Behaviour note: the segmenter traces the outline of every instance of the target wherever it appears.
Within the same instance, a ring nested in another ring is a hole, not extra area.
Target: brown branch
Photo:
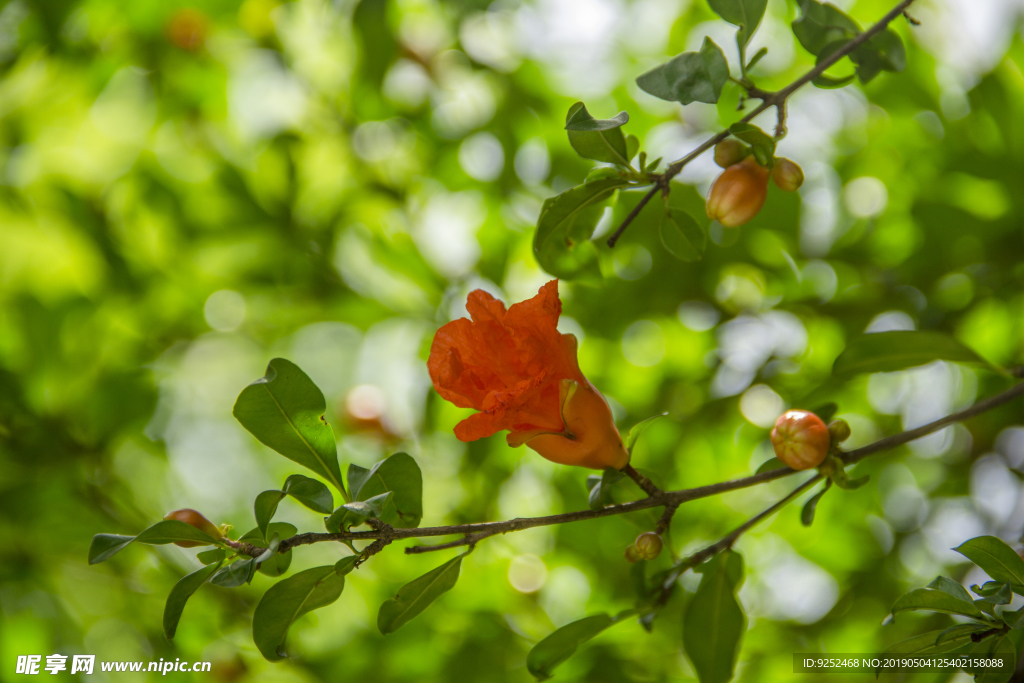
[[[662,584],[662,589],[656,604],[663,605],[667,600],[675,583],[681,575],[688,570],[701,564],[734,544],[742,534],[779,510],[809,488],[824,478],[822,474],[817,474],[801,484],[786,496],[768,508],[749,519],[717,542],[680,561],[673,568]]]
[[[898,4],[870,28],[856,36],[800,77],[785,87],[772,93],[754,88],[748,89],[751,95],[762,100],[761,104],[741,119],[739,123],[747,123],[772,106],[778,107],[779,119],[776,132],[785,131],[785,102],[792,93],[821,75],[830,67],[885,29],[897,17],[902,16],[907,8],[915,0],[902,0]],[[667,187],[672,178],[682,171],[684,167],[702,154],[729,136],[729,130],[724,130],[713,136],[681,159],[673,162],[659,178],[657,185],[648,192],[638,205],[622,222],[607,242],[609,247],[613,247],[622,234],[643,207],[661,186]]]
[[[324,533],[313,532],[296,535],[281,542],[278,552],[283,553],[297,546],[333,541],[375,540],[386,537],[391,541],[453,535],[478,535],[474,542],[488,536],[533,528],[601,518],[657,507],[678,506],[687,502],[753,486],[794,474],[795,470],[785,467],[741,478],[694,488],[660,492],[632,502],[608,506],[599,510],[585,510],[531,518],[517,518],[512,520],[420,528],[375,530],[358,532]],[[887,437],[861,448],[841,454],[847,465],[858,462],[868,456],[899,446],[937,431],[951,424],[968,419],[1011,401],[1024,394],[1024,381],[1001,393],[985,399],[966,409],[917,428]],[[466,545],[468,540],[464,539],[450,546]]]

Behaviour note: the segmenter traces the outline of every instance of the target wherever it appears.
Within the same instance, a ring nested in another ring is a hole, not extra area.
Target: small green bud
[[[638,562],[641,558],[637,552],[635,545],[630,545],[625,549],[624,556],[627,562],[632,563]]]
[[[663,547],[663,542],[661,536],[653,532],[646,532],[638,536],[633,546],[638,557],[644,560],[652,560],[657,558],[660,554]]]
[[[828,428],[832,444],[837,444],[842,442],[849,438],[851,434],[851,429],[848,423],[842,419],[838,419],[829,423]]]
[[[776,159],[771,175],[772,178],[780,189],[790,192],[797,190],[803,184],[804,178],[804,174],[800,166],[789,159],[780,157]]]

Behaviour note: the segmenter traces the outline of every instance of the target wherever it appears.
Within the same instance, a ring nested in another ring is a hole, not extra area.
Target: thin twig
[[[651,480],[640,473],[630,464],[627,464],[621,471],[631,478],[648,496],[658,496],[664,492],[654,484]]]
[[[297,546],[323,542],[335,542],[361,540],[376,540],[386,536],[390,541],[451,535],[478,534],[494,535],[534,528],[594,519],[634,512],[655,507],[677,506],[687,502],[753,486],[795,474],[795,470],[784,467],[741,478],[694,488],[660,492],[632,502],[608,506],[599,510],[585,510],[533,518],[519,518],[503,521],[404,529],[394,529],[336,533],[307,533],[296,535],[281,542],[278,552],[283,553]],[[985,399],[966,409],[917,428],[887,437],[861,448],[841,454],[846,465],[856,463],[868,456],[899,446],[937,431],[951,424],[965,420],[1007,403],[1024,394],[1024,381],[1001,393]]]
[[[915,0],[902,0],[891,10],[870,28],[859,34],[819,63],[813,68],[787,86],[773,93],[757,90],[759,94],[751,96],[762,98],[761,104],[741,119],[739,123],[747,123],[772,106],[783,106],[790,95],[798,89],[823,74],[826,70],[882,31],[896,18],[903,15],[906,9]],[[729,130],[724,130],[713,136],[681,159],[673,162],[659,178],[658,185],[648,192],[634,211],[630,212],[608,240],[608,246],[613,247],[622,234],[643,207],[653,196],[661,184],[668,188],[668,182],[690,162],[729,136]],[[779,110],[779,124],[784,130],[785,120],[784,112]]]

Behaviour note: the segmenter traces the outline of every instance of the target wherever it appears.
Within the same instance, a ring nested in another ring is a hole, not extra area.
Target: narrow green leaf
[[[824,487],[806,502],[801,512],[801,521],[804,526],[810,526],[813,522],[814,517],[817,505],[823,496],[830,488],[832,481],[826,480]]]
[[[926,586],[927,588],[941,591],[957,599],[967,602],[972,602],[973,599],[966,589],[959,583],[949,578],[943,576],[939,576]]]
[[[285,657],[283,647],[289,627],[302,615],[334,603],[343,592],[345,578],[335,571],[335,567],[331,565],[309,569],[282,580],[270,587],[260,600],[253,614],[253,640],[262,654],[268,661],[277,661]]]
[[[163,520],[151,526],[135,537],[136,542],[155,545],[169,544],[178,541],[189,541],[204,544],[214,545],[218,541],[203,531],[184,522],[173,520]]]
[[[1001,591],[1005,583],[996,581],[986,581],[981,587],[976,584],[971,586],[971,590],[980,596],[987,597],[995,595]]]
[[[423,486],[421,470],[413,458],[405,453],[396,453],[377,463],[369,470],[353,466],[349,467],[349,479],[354,501],[366,501],[387,492],[393,492],[393,497],[386,502],[379,516],[381,520],[397,528],[413,528],[418,526],[422,518],[422,494]]]
[[[701,225],[688,213],[680,209],[669,208],[661,223],[659,231],[661,242],[672,255],[684,262],[695,262],[701,259],[706,246],[707,237]]]
[[[271,522],[268,527],[265,535],[269,537],[276,533],[283,540],[289,538],[297,533],[297,529],[294,525],[284,522]],[[266,539],[258,528],[254,528],[243,535],[237,540],[241,541],[245,541],[261,547],[267,547]]]
[[[276,490],[269,490],[261,493],[257,496],[254,502],[254,511],[258,529],[263,537],[266,537],[267,528],[276,512],[280,502],[285,496],[284,492]]]
[[[425,574],[400,588],[395,597],[384,602],[381,606],[378,614],[377,625],[382,634],[387,635],[394,632],[423,611],[434,601],[444,593],[455,586],[465,554],[458,556]]]
[[[963,644],[951,640],[946,642],[941,646],[936,646],[936,639],[946,631],[942,630],[933,630],[896,643],[885,650],[885,654],[892,655],[931,654],[952,651]]]
[[[726,21],[740,28],[737,34],[737,43],[742,53],[763,18],[767,4],[767,0],[708,0],[711,9]]]
[[[631,134],[626,136],[627,159],[631,162],[639,150],[640,146],[639,139],[634,135]]]
[[[604,210],[605,203],[617,189],[627,186],[629,181],[616,177],[599,177],[544,201],[533,242],[533,251],[539,265],[548,273],[564,279],[581,279],[585,281],[600,281],[601,275],[596,248],[590,240],[594,230]]]
[[[960,599],[940,590],[916,589],[902,596],[895,604],[892,609],[892,615],[905,611],[929,611],[966,616],[978,619],[984,619],[983,613],[973,602]]]
[[[996,581],[1010,584],[1013,592],[1024,595],[1024,561],[1017,552],[999,538],[992,536],[981,536],[969,540],[953,549],[970,559]]]
[[[761,464],[756,470],[755,474],[759,474],[765,472],[787,467],[788,466],[776,457],[768,460]]]
[[[326,403],[322,393],[305,373],[292,362],[276,357],[268,365],[266,375],[243,389],[235,403],[233,413],[237,420],[262,443],[295,462],[306,467],[326,479],[346,496],[338,463],[334,433],[324,418]]]
[[[1001,617],[1012,629],[1020,629],[1024,628],[1024,608],[1013,611],[1003,611]]]
[[[356,563],[360,559],[360,555],[351,555],[343,558],[336,563],[334,567],[335,571],[341,576],[345,576],[350,573],[355,569]]]
[[[570,144],[581,157],[593,160],[618,164],[624,166],[629,166],[629,156],[626,140],[620,128],[628,121],[628,113],[622,112],[612,119],[599,120],[592,117],[582,102],[577,102],[569,109],[566,119],[566,128]]]
[[[90,545],[88,560],[90,565],[102,562],[108,559],[115,554],[129,545],[135,540],[135,536],[128,536],[122,535],[101,533],[94,535]]]
[[[551,678],[554,669],[573,655],[580,645],[590,640],[611,626],[637,613],[637,610],[628,610],[613,618],[606,614],[593,615],[562,626],[537,643],[527,655],[527,669],[536,678],[542,681]]]
[[[643,420],[631,427],[624,440],[624,445],[629,452],[634,448],[640,436],[656,421],[667,416],[668,412],[658,414]]]
[[[727,550],[694,569],[702,578],[695,594],[687,606],[684,618],[683,635],[684,648],[697,673],[701,683],[724,683],[732,678],[741,639],[746,627],[746,617],[736,597],[736,592],[743,577],[743,560],[737,552]]]
[[[182,613],[186,603],[199,587],[206,582],[220,566],[220,561],[215,564],[211,564],[181,578],[172,589],[167,599],[163,616],[163,628],[165,636],[168,640],[173,639]]]
[[[861,373],[891,372],[927,364],[939,360],[967,363],[985,363],[976,353],[950,336],[935,331],[888,331],[861,335],[851,339],[846,348],[836,359],[833,366],[833,374],[840,376],[850,376]]]
[[[389,505],[394,492],[389,491],[373,497],[365,501],[355,501],[342,505],[325,520],[326,529],[333,534],[346,531],[351,527],[361,525],[369,519],[380,519],[385,509],[393,509],[393,505]]]
[[[728,63],[719,46],[707,36],[699,52],[685,52],[639,76],[636,80],[637,85],[646,92],[665,101],[675,101],[685,105],[695,101],[712,104],[717,103],[729,75]]]
[[[324,514],[329,514],[334,508],[334,499],[328,487],[321,482],[303,475],[295,474],[287,478],[281,491],[294,498],[308,508]]]

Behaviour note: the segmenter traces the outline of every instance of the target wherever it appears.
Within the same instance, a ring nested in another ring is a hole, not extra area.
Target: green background
[[[173,644],[161,635],[162,602],[178,577],[199,567],[194,550],[133,546],[101,566],[86,566],[87,545],[95,532],[135,534],[174,508],[192,507],[242,533],[253,526],[252,499],[300,468],[257,443],[230,415],[234,398],[277,355],[298,363],[324,391],[344,470],[406,449],[424,469],[424,525],[493,520],[586,508],[585,473],[506,446],[501,436],[462,445],[451,430],[466,415],[431,392],[425,361],[433,331],[464,312],[465,294],[480,286],[511,303],[532,296],[547,279],[530,253],[533,227],[543,199],[581,182],[593,165],[575,156],[562,129],[566,110],[580,98],[599,119],[624,110],[649,156],[675,159],[737,117],[738,88],[728,83],[720,105],[662,103],[636,88],[633,77],[711,35],[735,64],[731,30],[701,2],[325,1],[214,0],[193,9],[178,1],[16,0],[0,8],[0,677],[10,680],[19,654],[89,653],[102,660],[212,660],[213,674],[168,674],[167,680],[270,681],[527,681],[526,651],[555,627],[593,613],[630,608],[635,598],[623,549],[653,522],[649,513],[533,530],[488,540],[464,561],[459,585],[396,634],[381,637],[375,626],[378,606],[406,582],[448,559],[452,552],[411,557],[391,547],[350,576],[339,602],[298,621],[288,641],[295,660],[269,665],[251,643],[251,610],[272,581],[261,575],[240,590],[204,586],[188,605]],[[766,433],[780,410],[835,400],[853,429],[852,447],[930,420],[1009,386],[989,370],[940,363],[908,372],[835,380],[829,370],[848,338],[867,329],[935,329],[953,334],[997,365],[1021,362],[1024,319],[1024,126],[1024,52],[1012,3],[934,3],[912,8],[923,25],[893,24],[908,47],[908,70],[838,91],[803,89],[790,101],[789,134],[778,150],[802,164],[808,181],[798,195],[771,189],[762,214],[739,230],[714,230],[704,261],[688,265],[672,259],[643,215],[612,252],[601,245],[605,282],[595,288],[561,282],[564,330],[579,335],[582,371],[610,398],[621,428],[661,411],[670,412],[641,439],[633,463],[666,488],[692,487],[748,474],[771,455]],[[952,623],[947,616],[901,615],[895,625],[880,625],[896,597],[943,572],[970,584],[985,579],[947,549],[984,532],[1016,542],[1024,523],[1019,497],[1024,442],[1019,403],[858,465],[872,482],[857,492],[830,491],[808,530],[793,505],[737,544],[749,570],[740,596],[750,618],[736,680],[788,680],[794,652],[877,652],[904,637]],[[682,590],[647,633],[629,619],[588,644],[556,673],[564,681],[689,680],[694,671],[681,652]],[[671,528],[677,554],[701,548],[786,493],[792,480],[683,505]],[[752,46],[771,49],[752,74],[764,89],[782,87],[813,64],[789,31],[796,3],[773,0]],[[705,223],[700,199],[716,172],[707,154],[677,178],[672,195]],[[344,548],[324,544],[296,549],[292,572],[338,560]],[[319,515],[286,499],[276,519],[320,531]],[[886,2],[841,3],[865,26],[890,8]]]

